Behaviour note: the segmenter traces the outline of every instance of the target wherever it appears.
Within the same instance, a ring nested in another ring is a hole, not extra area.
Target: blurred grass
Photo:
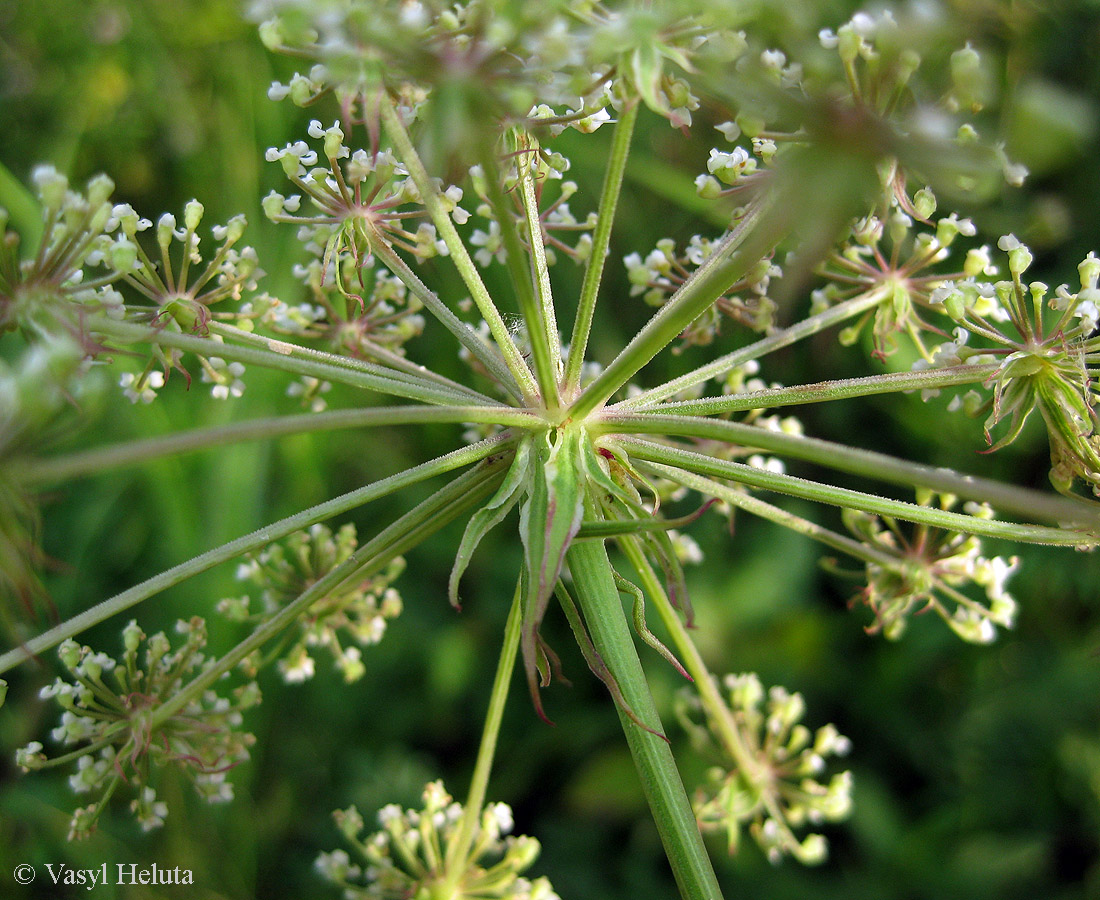
[[[749,842],[735,861],[713,846],[730,897],[914,900],[1100,897],[1100,657],[1095,601],[1100,575],[1095,556],[1032,550],[1012,586],[1022,605],[1019,627],[991,648],[964,647],[933,618],[914,621],[899,646],[862,634],[863,611],[846,612],[849,587],[819,572],[816,548],[758,523],[740,519],[733,538],[716,525],[695,528],[708,562],[690,575],[703,651],[719,672],[750,670],[807,695],[809,725],[832,721],[853,738],[857,807],[849,824],[828,829],[833,857],[822,868],[771,867]],[[473,559],[459,616],[445,602],[454,527],[414,552],[401,585],[407,611],[367,656],[368,678],[347,688],[322,659],[313,682],[293,688],[264,677],[265,701],[248,722],[259,738],[252,762],[234,774],[239,800],[227,808],[207,808],[171,773],[161,788],[172,809],[164,831],[143,836],[120,805],[85,845],[63,841],[73,798],[62,775],[20,778],[12,765],[13,749],[48,732],[57,714],[32,698],[49,673],[29,665],[15,673],[8,704],[0,712],[0,896],[62,897],[47,884],[19,893],[7,877],[16,864],[131,862],[186,866],[196,873],[192,890],[100,887],[97,899],[336,897],[311,871],[314,856],[341,843],[328,813],[356,802],[366,815],[388,802],[414,805],[424,781],[440,776],[460,796],[470,770],[519,550],[505,525]],[[79,181],[102,169],[116,179],[119,197],[151,217],[202,198],[211,224],[245,211],[273,293],[292,297],[293,229],[271,227],[259,213],[259,199],[282,178],[261,160],[264,147],[286,143],[308,115],[265,99],[266,85],[294,67],[265,53],[232,4],[213,0],[42,1],[0,5],[0,165],[23,181],[36,161],[51,160]],[[220,541],[446,449],[457,435],[442,427],[414,435],[399,430],[291,440],[190,456],[65,486],[50,497],[45,538],[59,566],[49,582],[60,615],[69,614]],[[590,678],[564,624],[550,615],[546,631],[574,684],[547,689],[546,706],[557,727],[543,726],[518,688],[507,713],[491,795],[515,805],[519,830],[539,837],[545,848],[534,872],[548,874],[563,899],[672,897],[673,890],[604,690]],[[980,438],[943,413],[943,401],[924,404],[916,397],[809,408],[802,418],[814,434],[1045,487],[1045,441],[1036,431],[1005,453],[979,457]],[[705,161],[709,138],[671,156],[667,124],[643,121],[612,252],[606,296],[626,298],[627,286],[615,259],[699,227],[691,179]],[[1071,129],[1069,144],[1040,148],[1049,164],[1031,190],[1013,195],[989,227],[1037,234],[1052,208],[1069,225],[1051,235],[1040,260],[1066,281],[1099,232],[1095,133]],[[1015,66],[1027,63],[1094,112],[1099,76],[1096,8],[1079,5],[1032,17],[1025,32],[996,4],[972,9]],[[231,405],[200,401],[176,377],[151,407],[112,409],[81,437],[97,442],[290,410],[279,380],[250,371],[245,397]],[[135,613],[150,633],[239,591],[227,565],[144,604]],[[844,362],[829,336],[770,361],[764,377],[814,381],[824,361],[841,372]],[[594,356],[608,360],[648,311],[621,303],[598,311]],[[598,185],[605,134],[575,144],[573,178]],[[676,674],[650,655],[656,694],[667,712],[678,683]],[[404,507],[400,498],[352,516],[362,534]],[[108,623],[83,637],[99,649],[117,651],[119,623]],[[211,616],[211,643],[224,650],[241,635]],[[576,290],[579,274],[563,261],[553,276],[560,295]],[[672,730],[689,782],[704,766]],[[463,293],[444,265],[431,265],[450,298]],[[1027,144],[1027,118],[1006,124],[1008,139]],[[447,355],[426,335],[412,353]],[[705,350],[666,360],[670,369],[692,364]],[[336,389],[331,406],[355,404],[355,394]]]

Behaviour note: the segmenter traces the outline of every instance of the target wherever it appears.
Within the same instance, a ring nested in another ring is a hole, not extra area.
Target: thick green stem
[[[639,101],[626,101],[615,128],[592,240],[591,254],[586,268],[570,342],[564,382],[567,396],[573,396],[579,390],[581,370],[584,362],[601,280],[606,262],[617,203],[622,189],[622,183],[639,106]]]
[[[164,436],[110,445],[68,455],[30,461],[20,466],[15,477],[25,483],[56,481],[142,463],[172,455],[198,451],[250,440],[268,439],[289,435],[350,428],[406,425],[416,423],[481,423],[532,429],[546,426],[532,414],[509,407],[388,406],[375,408],[338,410],[265,418],[181,432]]]
[[[469,853],[484,803],[489,779],[522,631],[522,588],[518,583],[512,605],[506,622],[504,640],[491,693],[477,758],[458,831],[448,847],[446,866],[454,888],[464,872],[463,862]]]
[[[618,544],[639,575],[642,589],[653,601],[660,617],[671,637],[684,667],[691,676],[704,708],[737,766],[747,779],[755,781],[767,776],[748,748],[712,674],[647,558],[639,539],[633,536],[618,539]]]
[[[574,542],[568,553],[568,561],[578,599],[592,641],[621,690],[624,701],[650,731],[638,726],[621,707],[618,712],[639,776],[683,900],[719,900],[722,895],[668,742],[661,736],[662,726],[641,666],[603,542],[598,541]]]
[[[461,449],[322,503],[192,558],[94,606],[0,656],[0,673],[119,613],[156,594],[226,561],[260,548],[293,532],[434,476],[478,461],[497,451],[511,436],[503,434]]]
[[[483,281],[452,221],[439,199],[438,187],[428,174],[392,102],[387,98],[380,103],[382,122],[400,157],[421,194],[421,199],[434,225],[448,249],[450,257],[464,282],[504,357],[505,362],[524,398],[530,401],[537,397],[537,385]]]

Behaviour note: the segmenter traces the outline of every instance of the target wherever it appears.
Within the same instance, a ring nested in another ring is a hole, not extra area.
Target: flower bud
[[[130,273],[137,267],[138,259],[138,248],[133,242],[125,238],[120,238],[112,243],[108,255],[109,265],[116,271],[122,273]]]
[[[135,653],[145,637],[145,635],[141,628],[137,625],[136,620],[131,620],[123,630],[123,641],[125,649],[128,653]]]
[[[67,639],[59,646],[58,651],[59,657],[63,665],[70,670],[75,669],[83,655],[83,650],[76,642],[71,639]]]
[[[191,200],[184,206],[184,221],[186,229],[190,231],[195,231],[198,227],[201,221],[204,211],[203,205],[198,200]]]
[[[927,188],[922,188],[916,192],[913,198],[913,206],[919,216],[923,219],[928,220],[934,213],[937,206],[937,202],[934,194]]]
[[[960,107],[976,112],[984,106],[989,92],[988,80],[982,68],[980,56],[968,43],[964,48],[956,51],[951,55],[950,66],[955,98]]]
[[[37,166],[32,172],[31,178],[38,190],[38,196],[46,210],[56,210],[60,208],[64,201],[68,188],[68,179],[51,165],[46,164]]]

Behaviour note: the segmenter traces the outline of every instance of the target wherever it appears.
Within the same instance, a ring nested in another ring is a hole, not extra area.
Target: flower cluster
[[[681,691],[678,715],[699,749],[717,755],[723,762],[707,772],[707,785],[698,790],[693,803],[701,829],[725,831],[730,854],[738,849],[742,830],[745,826],[773,864],[789,853],[806,865],[824,861],[827,848],[824,836],[813,832],[798,840],[792,829],[842,820],[851,812],[851,772],[835,773],[827,782],[820,780],[828,757],[846,755],[851,743],[830,724],[812,731],[800,722],[806,709],[802,696],[777,686],[766,693],[758,677],[752,673],[724,677],[729,703],[721,721],[707,715],[696,691]]]
[[[1033,411],[1038,410],[1046,426],[1051,449],[1051,481],[1059,491],[1070,494],[1078,478],[1100,496],[1100,438],[1096,405],[1097,354],[1100,350],[1100,335],[1095,334],[1100,313],[1098,285],[1100,262],[1092,253],[1079,265],[1080,289],[1072,293],[1068,285],[1060,285],[1052,294],[1047,284],[1036,281],[1025,284],[1022,278],[1034,259],[1030,250],[1012,235],[1003,236],[997,244],[1006,255],[1010,279],[991,282],[969,277],[939,289],[931,298],[959,325],[960,333],[936,362],[951,364],[980,357],[1000,362],[992,378],[993,394],[984,404],[970,404],[976,411],[990,412],[985,424],[987,436],[1003,420],[1009,420],[1008,432],[992,445],[998,449],[1016,439]],[[966,346],[972,335],[978,346]]]
[[[327,128],[314,119],[307,130],[310,138],[321,141],[323,157],[303,139],[280,148],[268,148],[266,160],[280,163],[287,177],[300,193],[287,197],[273,190],[263,201],[264,212],[272,221],[298,223],[300,241],[323,260],[326,269],[333,265],[335,288],[345,290],[354,272],[368,264],[372,246],[383,235],[387,241],[423,260],[447,250],[436,238],[435,226],[422,220],[415,231],[410,231],[406,221],[425,217],[419,190],[403,165],[387,150],[348,149],[343,128],[338,122]],[[457,205],[462,198],[462,189],[452,186],[439,192],[447,210],[460,225],[468,219],[468,213]],[[340,269],[347,263],[354,271],[341,279]],[[312,210],[301,210],[303,195],[310,199]]]
[[[769,331],[774,324],[776,304],[767,294],[771,279],[781,276],[781,268],[765,258],[734,284],[680,335],[684,345],[705,345],[711,343],[719,332],[723,316],[759,332]],[[641,295],[647,304],[662,306],[682,284],[715,253],[725,236],[712,240],[695,234],[681,252],[669,237],[658,242],[656,248],[644,257],[635,251],[624,258],[633,296]]]
[[[559,900],[545,877],[532,881],[520,876],[536,859],[541,848],[535,838],[510,835],[514,823],[510,808],[502,803],[489,804],[483,811],[465,845],[459,846],[464,809],[445,790],[440,781],[426,785],[421,810],[404,810],[393,804],[382,809],[378,815],[379,831],[364,837],[364,819],[354,806],[334,814],[339,828],[364,865],[353,863],[345,850],[321,854],[315,864],[326,879],[342,887],[347,900],[395,900],[414,897],[445,897],[449,900]]]
[[[907,335],[927,362],[933,353],[926,348],[923,335],[941,335],[942,329],[925,321],[921,314],[932,311],[942,315],[943,309],[937,299],[944,288],[957,281],[995,272],[987,248],[970,248],[956,271],[942,271],[958,236],[971,237],[977,233],[973,223],[952,213],[932,223],[930,219],[938,204],[932,190],[923,187],[911,197],[900,187],[891,192],[888,210],[880,215],[868,215],[853,222],[847,238],[818,268],[829,284],[814,292],[814,307],[816,311],[858,296],[878,296],[879,302],[839,335],[842,344],[854,344],[870,322],[876,356],[883,357],[896,350],[898,334]]]
[[[569,167],[569,161],[559,153],[552,153],[528,140],[528,146],[518,152],[526,156],[523,163],[534,182],[535,201],[538,207],[538,221],[548,266],[556,262],[558,253],[562,253],[578,264],[586,262],[591,251],[592,241],[590,233],[597,223],[596,213],[590,212],[582,222],[571,210],[568,202],[577,192],[579,186],[575,182],[561,179]],[[476,215],[487,220],[488,230],[478,228],[470,235],[469,244],[477,249],[473,256],[481,266],[487,267],[493,262],[505,262],[506,250],[497,211],[493,208],[484,171],[481,166],[473,166],[470,171],[474,191],[482,201],[476,209]],[[519,166],[518,161],[503,174],[504,193],[513,199],[512,206],[498,212],[512,217],[521,234],[528,230],[518,188]],[[551,182],[557,183],[556,191],[546,191]],[[576,239],[570,242],[565,239],[575,233]]]
[[[209,307],[228,299],[240,300],[245,290],[255,290],[257,279],[262,276],[255,251],[250,247],[236,248],[247,225],[244,215],[234,216],[227,224],[212,226],[212,236],[219,246],[205,263],[200,249],[201,239],[197,231],[204,214],[204,206],[196,200],[191,200],[184,207],[182,228],[173,214],[164,213],[155,224],[141,217],[127,204],[115,205],[107,228],[118,233],[102,253],[106,264],[156,308],[152,321],[166,325],[170,322],[185,332],[204,332],[211,315]],[[137,235],[153,228],[160,262],[148,256]],[[182,244],[179,262],[173,265],[173,243]]]
[[[315,259],[303,265],[295,265],[295,273],[308,285],[314,302],[288,304],[266,295],[255,297],[244,306],[241,313],[249,322],[249,329],[261,325],[276,333],[317,341],[332,351],[366,359],[392,359],[391,354],[404,354],[404,344],[422,332],[425,324],[419,299],[410,294],[404,283],[384,269],[367,266],[354,270],[354,284],[342,284],[343,289],[354,289],[354,294],[336,290],[321,260]]]
[[[205,655],[206,631],[202,618],[176,623],[184,643],[174,650],[163,631],[148,638],[133,620],[123,630],[124,653],[120,661],[68,639],[59,646],[59,655],[72,680],[60,678],[42,690],[42,698],[55,698],[64,709],[60,725],[51,732],[52,739],[74,750],[49,760],[40,742],[34,741],[16,753],[16,763],[26,771],[76,762],[76,771],[68,781],[76,794],[100,792],[99,801],[75,811],[70,828],[69,839],[88,837],[111,796],[124,782],[137,793],[129,806],[145,831],[161,826],[168,811],[150,783],[153,768],[176,762],[188,775],[201,797],[212,803],[231,801],[234,793],[226,773],[248,758],[253,735],[239,732],[243,712],[260,702],[259,688],[252,681],[234,689],[230,700],[208,688],[165,716],[161,710],[216,660]]]
[[[62,301],[68,299],[89,308],[108,308],[122,304],[116,292],[100,290],[118,277],[107,271],[90,278],[85,270],[102,262],[101,251],[109,239],[104,236],[113,211],[109,199],[115,185],[104,174],[91,178],[83,193],[72,190],[66,177],[50,165],[40,165],[31,172],[37,198],[42,210],[43,230],[37,244],[20,259],[20,236],[9,228],[8,211],[0,208],[0,334],[18,328],[26,332],[55,332],[58,324],[51,320],[58,312],[69,329],[74,328]]]
[[[210,231],[218,246],[205,262],[198,231],[205,209],[196,199],[185,204],[182,227],[173,214],[165,213],[155,224],[139,215],[128,203],[114,206],[106,228],[114,235],[97,255],[121,280],[150,304],[125,307],[131,318],[176,332],[206,334],[212,318],[234,319],[239,315],[234,312],[211,312],[211,307],[227,300],[241,300],[245,293],[254,291],[263,272],[259,269],[257,255],[251,247],[237,247],[247,226],[244,216],[235,216],[224,225],[214,225]],[[118,382],[130,402],[150,403],[166,382],[166,373],[174,368],[182,372],[190,383],[190,376],[182,364],[183,352],[157,347],[141,373],[124,372]],[[242,396],[244,365],[212,355],[198,357],[203,382],[212,384],[211,395],[219,399]],[[156,260],[146,252],[138,235],[152,229],[157,247]],[[173,262],[174,244],[182,244],[178,262]]]
[[[738,28],[746,16],[738,3],[714,2],[704,11],[680,0],[640,7],[571,0],[550,5],[530,1],[491,6],[478,0],[459,3],[416,2],[375,5],[369,10],[342,3],[307,3],[300,0],[261,0],[253,5],[252,16],[263,21],[260,34],[267,46],[319,61],[307,74],[298,73],[286,84],[273,84],[271,94],[306,106],[337,85],[344,107],[369,117],[369,99],[382,84],[416,110],[427,101],[446,103],[451,134],[438,137],[455,149],[474,135],[474,125],[533,117],[548,126],[574,127],[591,132],[609,117],[605,108],[627,93],[636,95],[676,127],[687,127],[700,102],[685,77],[703,66],[728,64],[739,57],[747,44]]]
[[[871,548],[886,553],[865,564],[866,587],[852,601],[865,603],[872,611],[876,620],[867,630],[894,639],[901,637],[910,615],[933,609],[962,639],[974,643],[989,643],[995,639],[997,625],[1008,629],[1014,624],[1016,605],[1005,584],[1018,566],[1017,558],[983,557],[980,540],[975,536],[916,524],[908,534],[896,521],[847,509],[843,514],[848,529]],[[954,496],[925,494],[920,497],[921,505],[950,509],[956,504]],[[967,513],[988,519],[993,513],[988,506],[968,503]],[[985,602],[976,601],[961,589],[973,585],[985,592]]]
[[[404,560],[398,556],[383,572],[365,577],[355,576],[314,602],[297,621],[291,645],[282,654],[277,666],[287,682],[302,682],[312,677],[316,669],[310,648],[326,647],[347,682],[353,682],[366,674],[360,647],[376,644],[382,639],[388,620],[400,614],[402,607],[400,595],[391,585],[404,569]],[[234,621],[258,621],[277,611],[300,595],[335,567],[349,558],[357,546],[356,530],[352,523],[345,524],[335,533],[319,522],[306,531],[299,532],[251,557],[238,567],[237,578],[259,587],[261,609],[253,612],[250,595],[222,599],[217,609]]]

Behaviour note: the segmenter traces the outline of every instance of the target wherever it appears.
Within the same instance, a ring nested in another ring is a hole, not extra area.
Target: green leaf
[[[529,492],[520,509],[520,531],[525,553],[526,590],[524,600],[521,645],[528,683],[537,713],[546,720],[538,694],[540,645],[538,630],[564,562],[565,554],[581,526],[584,493],[581,480],[583,445],[588,442],[585,430],[577,428],[549,433],[535,442]]]
[[[448,593],[451,604],[459,609],[458,590],[459,580],[467,567],[474,551],[486,533],[502,521],[518,500],[518,496],[527,479],[532,453],[532,440],[525,440],[519,444],[513,461],[500,487],[487,504],[471,517],[464,532],[450,576]]]

